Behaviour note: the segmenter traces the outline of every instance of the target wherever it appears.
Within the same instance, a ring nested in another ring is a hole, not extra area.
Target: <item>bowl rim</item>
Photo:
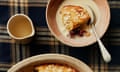
[[[106,13],[106,21],[104,20],[104,22],[101,22],[101,20],[103,17],[102,16],[98,23],[104,23],[105,24],[103,28],[105,28],[103,29],[101,34],[98,34],[100,38],[105,34],[105,32],[107,31],[109,25],[109,22],[110,22],[110,7],[109,7],[107,0],[97,1],[97,0],[95,0],[93,1],[95,5],[96,4],[101,14],[101,15],[103,15],[104,13]],[[55,36],[55,38],[57,38],[61,42],[64,44],[72,47],[85,47],[91,45],[97,41],[95,37],[93,37],[92,42],[90,42],[89,41],[85,43],[82,43],[80,44],[80,43],[78,43],[77,42],[73,44],[72,42],[73,40],[71,39],[71,41],[69,41],[65,38],[66,40],[61,39],[62,35],[60,35],[58,36],[57,34],[56,35],[52,28],[51,28],[51,25],[49,24],[49,20],[48,20],[48,9],[51,2],[51,1],[54,1],[54,0],[49,0],[47,7],[46,7],[46,21],[47,21],[47,24],[50,31],[53,34],[53,36]],[[98,30],[98,33],[99,33],[100,30]],[[104,6],[103,5],[102,3],[104,3]],[[103,12],[102,10],[104,10]],[[91,40],[90,38],[89,40]],[[105,7],[104,6],[105,6]],[[104,16],[105,17],[105,16]],[[105,18],[104,19],[105,19]],[[94,36],[94,35],[93,35]],[[68,41],[68,42],[67,41]]]
[[[17,63],[18,63],[12,66],[7,72],[15,72],[23,67],[32,63],[31,63],[38,62],[38,61],[43,61],[43,60],[45,61],[45,60],[59,60],[59,61],[65,61],[65,62],[68,62],[76,65],[76,67],[78,66],[79,67],[82,69],[85,68],[84,70],[86,70],[87,72],[93,72],[92,69],[88,65],[83,62],[81,60],[77,59],[78,58],[72,57],[72,56],[64,55],[64,54],[55,54],[55,53],[49,53],[49,54],[40,54],[40,55],[32,56],[32,57],[27,58]],[[79,69],[78,71],[80,71]],[[70,65],[70,64],[67,64]],[[80,66],[81,66],[81,67]],[[73,67],[74,68],[74,67]],[[77,68],[76,69],[77,69]]]

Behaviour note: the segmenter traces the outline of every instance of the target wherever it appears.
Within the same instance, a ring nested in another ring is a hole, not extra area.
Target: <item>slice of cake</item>
[[[69,32],[71,34],[80,34],[81,36],[84,35],[80,33],[87,33],[87,30],[86,32],[84,28],[87,28],[84,26],[87,26],[89,22],[90,18],[89,13],[88,14],[87,10],[80,6],[70,5],[66,5],[61,8],[60,13],[62,17],[62,21],[65,27]]]

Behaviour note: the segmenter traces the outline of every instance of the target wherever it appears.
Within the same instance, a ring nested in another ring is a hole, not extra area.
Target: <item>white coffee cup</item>
[[[23,14],[16,14],[11,17],[10,18],[7,23],[7,29],[8,33],[17,43],[21,43],[25,44],[29,42],[30,42],[31,37],[35,34],[35,32],[34,27],[32,21],[27,15]]]

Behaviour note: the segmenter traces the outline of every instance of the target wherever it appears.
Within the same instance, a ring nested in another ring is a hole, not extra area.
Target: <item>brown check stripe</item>
[[[107,31],[103,37],[102,36],[102,40],[110,53],[111,53],[112,57],[112,61],[109,63],[108,64],[104,62],[101,56],[97,43],[94,44],[90,46],[81,48],[75,48],[67,46],[58,41],[50,32],[48,28],[46,23],[45,16],[46,7],[48,0],[0,0],[0,72],[7,72],[7,71],[11,66],[24,59],[31,56],[46,53],[59,53],[68,55],[73,56],[83,61],[87,64],[92,68],[93,72],[120,72],[120,20],[120,0],[108,0],[109,6],[110,4],[111,14],[111,18],[110,25]],[[33,22],[35,27],[36,33],[32,42],[28,44],[24,45],[20,44],[16,44],[10,37],[7,32],[6,28],[6,24],[9,18],[16,13],[23,13],[27,15],[31,18]]]

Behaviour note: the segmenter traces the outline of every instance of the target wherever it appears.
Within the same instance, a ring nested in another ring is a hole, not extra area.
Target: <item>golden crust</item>
[[[65,27],[68,31],[70,31],[76,28],[80,27],[80,25],[87,24],[90,18],[89,14],[88,14],[87,10],[86,10],[83,8],[79,6],[69,5],[64,6],[62,9],[61,7],[60,13],[62,17],[62,21]]]
[[[45,64],[43,65],[42,65],[35,67],[35,72],[78,72],[76,70],[70,67],[65,65],[55,64]]]

